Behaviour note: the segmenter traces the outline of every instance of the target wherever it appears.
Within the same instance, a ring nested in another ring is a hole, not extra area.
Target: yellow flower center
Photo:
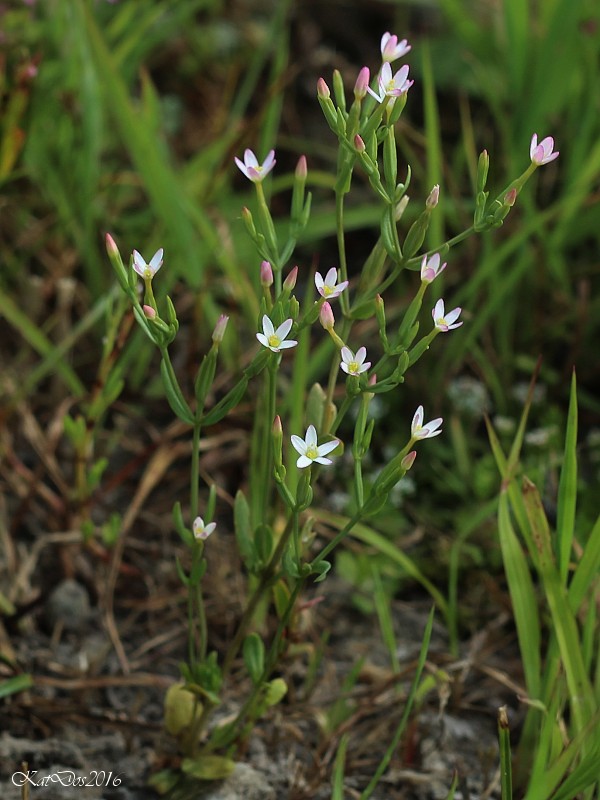
[[[326,284],[323,287],[323,292],[326,297],[330,296],[333,292],[334,288]]]
[[[274,334],[273,334],[268,337],[269,346],[272,347],[278,347],[281,343],[281,341],[279,337]]]
[[[306,453],[306,457],[307,457],[312,460],[316,459],[318,456],[318,449],[316,445],[311,445],[307,447]]]
[[[350,373],[354,374],[358,373],[359,369],[359,365],[357,361],[353,361],[348,364],[348,368]]]

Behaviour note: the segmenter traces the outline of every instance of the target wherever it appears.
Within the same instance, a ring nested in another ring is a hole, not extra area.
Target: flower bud
[[[354,143],[356,150],[360,153],[364,153],[366,149],[366,146],[364,141],[360,135],[356,134],[354,138]]]
[[[513,188],[507,192],[504,198],[504,204],[510,207],[514,206],[518,194],[516,188]]]
[[[212,336],[212,341],[215,343],[220,343],[223,339],[224,335],[229,319],[229,317],[225,315],[221,315],[218,320],[215,326]]]
[[[296,285],[298,272],[298,268],[296,265],[290,272],[286,278],[283,284],[283,290],[291,294]]]
[[[356,100],[361,100],[367,95],[367,87],[369,86],[370,76],[369,68],[365,66],[360,71],[355,84],[354,93]]]
[[[413,465],[417,455],[417,451],[413,450],[404,457],[401,462],[401,466],[405,471],[409,471]]]
[[[485,189],[488,174],[490,159],[487,150],[483,150],[479,157],[478,163],[477,180],[477,192],[483,192]]]
[[[273,283],[273,273],[271,265],[268,261],[264,260],[261,264],[260,271],[260,275],[261,285],[266,288],[270,287]]]
[[[118,256],[119,252],[115,242],[110,233],[106,233],[105,239],[106,243],[106,248],[109,256]]]
[[[156,315],[156,311],[152,306],[144,304],[142,308],[143,308],[144,315],[149,319],[155,319]]]
[[[283,434],[281,420],[278,414],[273,421],[272,430],[272,435],[274,458],[274,467],[282,467],[282,448]]]
[[[296,166],[295,175],[296,179],[304,181],[307,176],[307,163],[306,158],[303,154],[299,159]]]
[[[323,78],[319,78],[317,85],[317,90],[318,96],[322,99],[326,99],[330,98],[330,90],[327,84]]]
[[[437,206],[439,199],[439,186],[437,183],[432,189],[426,201],[426,208],[431,209],[435,208]]]
[[[322,306],[320,312],[320,322],[323,328],[329,331],[333,330],[335,320],[332,308],[329,302],[325,302]]]

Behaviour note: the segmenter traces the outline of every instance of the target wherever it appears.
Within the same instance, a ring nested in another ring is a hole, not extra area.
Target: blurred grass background
[[[577,366],[580,410],[580,513],[587,523],[597,514],[596,489],[600,468],[599,400],[600,368],[596,349],[599,332],[600,16],[594,0],[504,0],[496,4],[453,0],[402,2],[164,0],[156,3],[47,0],[2,7],[0,57],[2,112],[0,119],[0,315],[3,417],[17,426],[23,402],[45,423],[58,407],[70,407],[89,393],[104,336],[103,316],[115,281],[104,251],[104,232],[110,231],[125,254],[137,247],[147,258],[162,245],[168,267],[161,274],[160,293],[172,292],[186,322],[180,363],[197,362],[220,310],[233,315],[238,332],[254,331],[256,310],[248,285],[258,288],[258,264],[240,219],[242,206],[253,203],[252,188],[233,166],[233,156],[251,146],[261,158],[274,146],[279,160],[271,189],[275,217],[285,215],[296,158],[306,153],[314,198],[312,218],[294,259],[304,268],[336,264],[332,181],[337,148],[315,102],[317,79],[339,68],[349,91],[362,64],[378,66],[380,34],[387,29],[409,39],[413,47],[408,59],[415,82],[401,123],[402,155],[413,168],[409,224],[434,183],[441,183],[441,202],[427,241],[433,247],[470,224],[478,153],[485,147],[491,155],[490,188],[498,191],[528,164],[531,133],[554,136],[561,158],[535,173],[501,230],[471,239],[449,254],[443,289],[449,303],[463,305],[466,325],[410,376],[404,391],[381,406],[382,426],[399,442],[393,421],[424,401],[429,417],[444,414],[447,434],[427,454],[427,464],[381,520],[382,530],[398,530],[398,510],[433,534],[415,545],[429,576],[443,575],[456,602],[457,568],[485,571],[499,566],[498,548],[483,546],[494,538],[497,474],[482,422],[482,410],[500,419],[509,441],[523,405],[523,388],[541,356],[540,386],[530,418],[535,431],[522,452],[529,472],[544,489],[549,510],[554,502],[571,369]],[[348,203],[350,270],[356,274],[375,239],[379,209],[364,178],[358,177]],[[125,347],[126,400],[144,418],[146,399],[159,393],[151,348],[135,333]],[[390,290],[389,313],[401,313],[415,287],[412,272]],[[232,368],[245,354],[236,336],[226,337],[224,362]],[[368,579],[358,556],[344,570],[359,581]],[[387,458],[384,450],[374,453],[374,469]]]

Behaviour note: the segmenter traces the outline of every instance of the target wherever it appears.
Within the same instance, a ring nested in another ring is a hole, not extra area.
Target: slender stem
[[[193,428],[191,467],[190,492],[190,514],[192,521],[198,516],[199,500],[199,450],[201,426],[200,422],[196,421]]]
[[[280,655],[281,642],[298,597],[306,579],[301,577],[296,583],[290,595],[286,608],[279,621],[277,629],[269,650],[260,679],[255,683],[252,690],[231,725],[232,731],[229,741],[235,738],[240,725],[250,712],[258,696],[264,689],[267,681],[276,665]]]
[[[223,681],[230,671],[234,660],[238,653],[246,634],[257,606],[264,593],[276,575],[276,568],[286,547],[293,529],[292,517],[290,517],[282,534],[275,550],[268,564],[263,571],[259,582],[248,603],[233,639],[226,652],[222,669]]]
[[[341,281],[347,281],[347,266],[344,231],[344,194],[340,192],[336,192],[336,228],[339,258],[339,265]],[[340,297],[340,303],[343,314],[347,316],[349,312],[349,304],[347,292],[343,292]]]
[[[359,509],[348,522],[323,549],[313,561],[315,563],[324,560],[326,557],[352,529],[360,520],[362,517],[362,509]]]

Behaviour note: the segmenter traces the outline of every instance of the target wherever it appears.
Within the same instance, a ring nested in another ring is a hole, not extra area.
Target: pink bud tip
[[[379,306],[383,306],[384,302],[383,299],[380,294],[377,294],[375,300],[376,304]]]
[[[299,159],[296,166],[295,175],[297,179],[301,180],[305,180],[307,176],[307,163],[306,158],[303,154]]]
[[[220,343],[223,339],[225,332],[229,319],[229,317],[225,315],[221,315],[218,320],[215,326],[212,337],[213,342]]]
[[[143,311],[146,318],[150,319],[154,319],[156,316],[156,310],[152,307],[148,305],[143,305]]]
[[[335,324],[335,320],[332,308],[329,302],[325,302],[322,306],[320,312],[320,322],[322,326],[325,330],[332,330]]]
[[[518,189],[514,188],[507,192],[504,198],[504,204],[511,207],[515,204],[517,196],[517,190]]]
[[[109,255],[118,255],[118,249],[114,240],[110,233],[106,233],[105,239],[106,243],[106,247]]]
[[[288,291],[291,292],[294,288],[296,284],[298,272],[298,268],[296,265],[290,272],[286,278],[283,284],[283,288]]]
[[[282,435],[282,425],[281,420],[279,415],[277,415],[274,419],[272,429],[273,434],[278,435]]]
[[[416,458],[417,454],[415,450],[413,450],[404,457],[401,462],[401,467],[407,471],[410,470],[413,465]]]
[[[260,275],[261,285],[266,288],[270,287],[273,283],[273,273],[271,265],[268,261],[265,260],[261,262]]]
[[[368,385],[371,386],[375,385],[377,381],[377,377],[376,373],[372,373],[369,377],[368,381]]]
[[[322,99],[328,99],[330,96],[330,92],[329,88],[327,84],[323,78],[319,78],[317,85],[317,90],[318,96]]]
[[[357,151],[361,153],[365,152],[366,148],[364,141],[361,136],[357,134],[354,138],[354,144]]]

